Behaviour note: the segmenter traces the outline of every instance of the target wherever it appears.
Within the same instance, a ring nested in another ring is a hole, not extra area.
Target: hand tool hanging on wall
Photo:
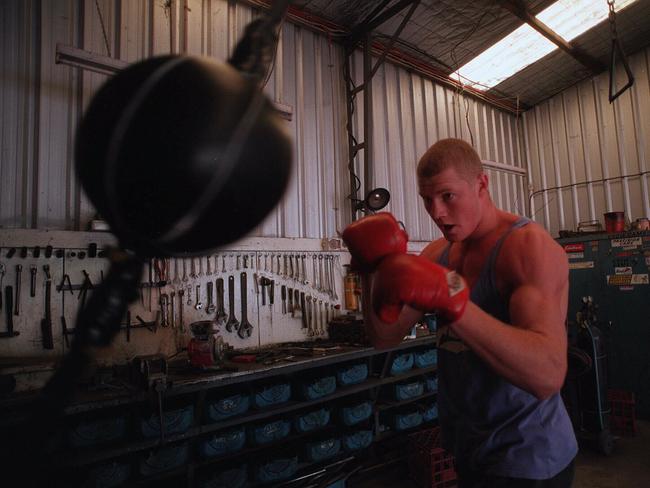
[[[239,337],[244,339],[250,337],[252,332],[253,327],[248,320],[247,315],[247,281],[246,272],[242,272],[240,276],[241,309],[241,321],[239,325],[238,333]]]
[[[271,333],[273,333],[273,316],[274,310],[273,312],[274,298],[274,288],[275,282],[274,280],[270,280],[269,287],[269,299],[270,319]],[[279,260],[279,256],[278,254],[278,258]]]
[[[68,335],[69,335],[75,332],[74,331],[67,328],[67,324],[65,316],[61,316],[61,319],[62,333],[66,347],[67,348],[71,347],[70,346]]]
[[[288,312],[291,316],[293,319],[294,315],[294,310],[293,299],[294,291],[292,288],[288,288],[287,292],[288,304]]]
[[[207,301],[206,310],[205,310],[207,314],[211,314],[215,312],[216,308],[213,301],[213,286],[214,286],[212,281],[208,281],[207,284]]]
[[[84,280],[81,287],[80,292],[78,295],[78,300],[81,300],[81,305],[82,309],[85,306],[88,290],[94,288],[88,272],[83,268],[82,272],[84,276]]]
[[[58,287],[57,286],[57,291],[64,292],[69,290],[70,294],[74,295],[73,289],[70,278],[68,274],[64,274]]]
[[[13,318],[13,289],[10,285],[5,288],[5,312],[7,331],[0,333],[0,338],[8,338],[18,336],[20,332],[14,331]]]
[[[43,347],[50,350],[54,348],[53,337],[51,314],[51,278],[49,265],[44,265],[43,269],[46,276],[45,283],[45,316],[41,322],[41,329],[43,341]]]
[[[184,327],[184,323],[183,312],[184,302],[183,298],[185,292],[183,288],[182,288],[178,291],[179,301],[179,329],[182,334],[185,330]]]
[[[304,319],[304,307],[305,303],[304,296],[304,291],[302,294],[298,289],[294,289],[294,311],[299,311],[301,314],[302,324],[302,328],[306,328],[306,323]]]
[[[16,291],[14,309],[14,315],[18,316],[20,313],[20,301],[21,285],[22,265],[18,264],[15,266],[16,271]]]
[[[166,328],[169,324],[168,312],[169,298],[166,293],[161,293],[159,297],[159,302],[161,317],[161,326]]]
[[[37,266],[35,265],[31,265],[30,268],[30,297],[35,297],[36,293],[36,282]]]
[[[282,311],[282,314],[286,314],[287,313],[286,300],[286,286],[282,284],[281,289]]]
[[[176,318],[175,320],[176,315],[175,310],[175,299],[176,295],[175,291],[172,290],[170,293],[171,314],[171,326],[174,330],[176,327]]]
[[[308,336],[313,336],[312,319],[313,315],[312,314],[312,310],[311,306],[312,302],[312,298],[309,294],[306,297],[306,307],[304,310],[304,315],[306,322],[308,331],[307,329]]]
[[[239,322],[236,318],[235,313],[235,302],[234,298],[235,290],[234,276],[230,275],[228,278],[229,307],[229,314],[228,319],[226,325],[226,330],[231,333],[234,328],[236,331],[239,326]]]
[[[195,288],[196,291],[195,296],[195,305],[194,307],[197,311],[202,309],[203,305],[200,299],[200,290],[201,286],[199,283]]]
[[[216,323],[218,327],[222,327],[226,324],[228,316],[225,312],[224,303],[224,282],[223,278],[218,278],[216,281],[217,305],[217,311],[215,319]]]
[[[6,270],[4,263],[0,263],[0,310],[2,310],[3,296],[2,289],[3,291],[3,283],[4,277]]]

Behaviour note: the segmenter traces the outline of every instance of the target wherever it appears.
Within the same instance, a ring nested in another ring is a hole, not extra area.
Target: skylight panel
[[[451,78],[479,90],[486,90],[498,84],[558,48],[555,44],[544,37],[527,24],[524,24],[450,75]],[[545,24],[565,40],[570,41],[604,20],[608,18],[608,6],[604,0],[558,0],[535,17]],[[637,0],[616,0],[615,5],[616,13]]]

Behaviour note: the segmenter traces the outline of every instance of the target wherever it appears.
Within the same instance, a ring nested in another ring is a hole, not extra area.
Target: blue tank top
[[[439,412],[444,447],[454,454],[459,467],[499,476],[534,479],[545,479],[553,477],[568,465],[578,452],[577,443],[569,417],[559,393],[541,401],[531,394],[512,384],[492,371],[490,367],[458,339],[447,334],[440,336],[438,348]],[[504,240],[512,231],[530,223],[528,219],[520,218],[496,243],[470,295],[471,301],[487,313],[509,325],[508,297],[502,297],[497,290],[495,275],[495,263]],[[450,243],[438,260],[439,264],[448,267]]]

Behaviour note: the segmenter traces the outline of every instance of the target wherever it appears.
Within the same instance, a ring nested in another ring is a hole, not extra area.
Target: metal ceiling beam
[[[564,39],[549,27],[534,16],[526,7],[521,0],[499,0],[500,6],[509,11],[567,53],[588,69],[595,75],[600,73],[606,69],[606,66],[597,59],[587,53]]]
[[[365,35],[381,25],[415,2],[419,2],[419,0],[402,0],[391,7],[380,13],[381,8],[378,8],[373,11],[371,15],[353,28],[351,33],[346,42],[349,46],[353,46],[363,39]],[[380,6],[383,7],[390,2],[386,1]]]

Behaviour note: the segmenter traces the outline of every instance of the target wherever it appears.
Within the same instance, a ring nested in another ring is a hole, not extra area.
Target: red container
[[[616,212],[609,212],[604,214],[606,230],[607,233],[614,233],[623,232],[625,229],[625,214],[621,210]]]
[[[610,425],[610,429],[614,434],[621,435],[633,435],[637,433],[635,411],[635,397],[633,392],[622,390],[609,389],[607,396],[611,406]]]
[[[415,481],[418,486],[422,488],[445,488],[457,486],[457,475],[454,466],[454,457],[445,450],[440,447],[439,431],[439,427],[435,427],[415,433],[410,436],[412,451],[409,457],[409,469],[411,478]]]

